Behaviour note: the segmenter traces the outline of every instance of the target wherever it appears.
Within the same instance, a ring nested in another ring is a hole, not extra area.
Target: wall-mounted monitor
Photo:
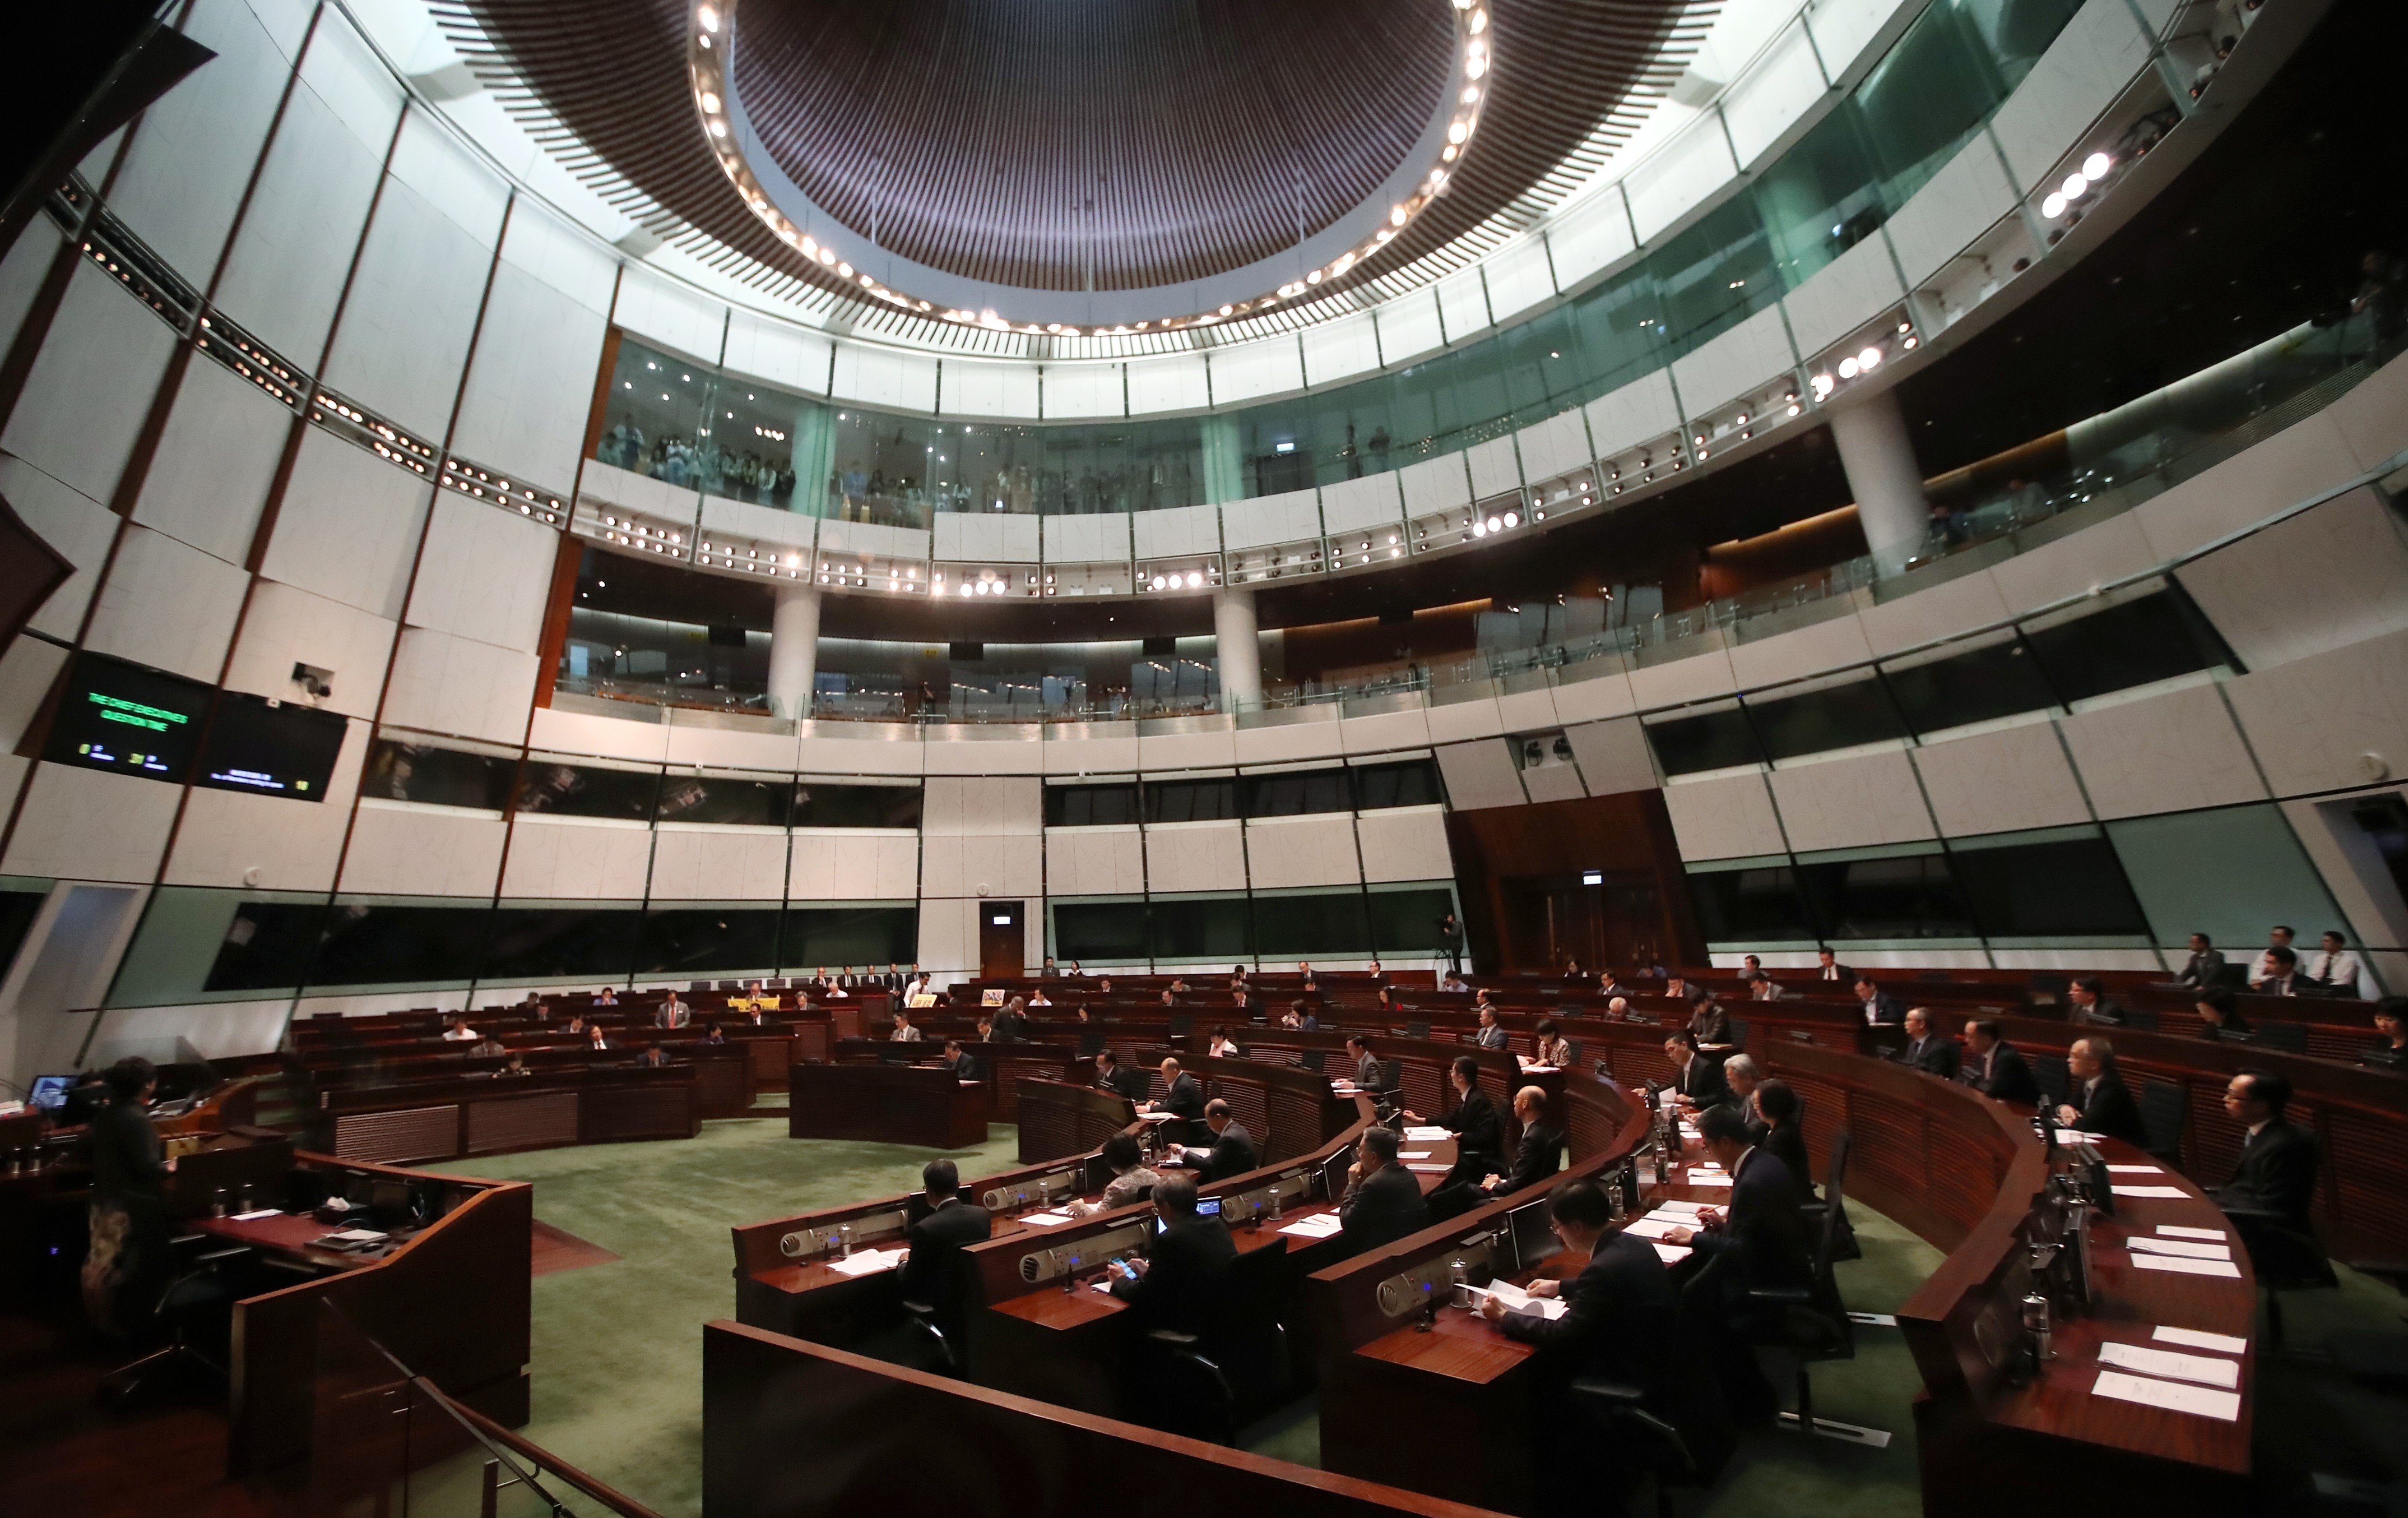
[[[77,655],[53,720],[44,758],[51,761],[175,782],[184,781],[190,770],[214,690],[208,685],[87,652]]]
[[[323,800],[347,731],[348,720],[339,713],[291,704],[239,692],[222,692],[208,730],[200,762],[192,778],[196,786],[260,793],[315,802]]]

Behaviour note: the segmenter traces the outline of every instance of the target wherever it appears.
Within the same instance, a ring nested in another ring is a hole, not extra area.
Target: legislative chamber
[[[811,1518],[860,1509],[1086,1518],[1100,1505],[1351,1518],[2170,1511],[2194,1518],[2329,1518],[2408,1509],[2408,249],[2394,82],[2408,9],[2386,0],[115,0],[31,15],[0,247],[0,1513],[250,1518]]]

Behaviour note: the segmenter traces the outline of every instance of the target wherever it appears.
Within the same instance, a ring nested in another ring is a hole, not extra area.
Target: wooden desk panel
[[[793,1138],[828,1138],[912,1145],[933,1149],[966,1149],[985,1142],[988,1103],[982,1083],[960,1081],[950,1070],[908,1065],[808,1063],[794,1065],[789,1072],[789,1134]]]

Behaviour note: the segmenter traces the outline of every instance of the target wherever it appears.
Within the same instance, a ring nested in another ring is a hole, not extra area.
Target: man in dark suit
[[[1350,1167],[1348,1185],[1338,1206],[1348,1254],[1361,1253],[1418,1232],[1429,1224],[1427,1207],[1417,1178],[1398,1163],[1399,1140],[1396,1131],[1376,1125],[1367,1128],[1357,1145],[1355,1164]]]
[[[1879,989],[1877,982],[1869,975],[1859,973],[1854,980],[1854,992],[1867,1026],[1901,1025],[1904,1020],[1905,1009],[1899,998]]]
[[[1168,1113],[1171,1119],[1163,1135],[1167,1142],[1183,1143],[1194,1137],[1203,1119],[1204,1102],[1201,1088],[1193,1077],[1185,1075],[1177,1058],[1165,1058],[1159,1068],[1165,1086],[1165,1095],[1162,1100],[1147,1104],[1145,1111]]]
[[[1236,1120],[1227,1101],[1214,1097],[1203,1109],[1203,1122],[1212,1136],[1211,1148],[1187,1148],[1181,1151],[1182,1163],[1194,1169],[1199,1181],[1208,1183],[1258,1168],[1261,1164],[1258,1151],[1249,1131]]]
[[[1956,1079],[1959,1071],[1960,1050],[1956,1041],[1939,1035],[1931,1030],[1929,1012],[1918,1007],[1908,1010],[1905,1022],[1907,1041],[1896,1057],[1901,1063],[1947,1080]]]
[[[1142,1103],[1146,1096],[1149,1083],[1142,1070],[1121,1066],[1114,1052],[1108,1048],[1097,1051],[1094,1061],[1096,1072],[1096,1083],[1098,1088],[1113,1092],[1136,1103]]]
[[[1526,1086],[1516,1092],[1512,1105],[1522,1130],[1512,1167],[1506,1173],[1486,1175],[1481,1188],[1490,1196],[1500,1195],[1550,1180],[1561,1170],[1566,1143],[1563,1132],[1544,1126],[1545,1092],[1541,1087]]]
[[[959,1080],[975,1080],[979,1078],[975,1061],[963,1048],[958,1040],[947,1039],[943,1047],[943,1064],[953,1072]]]
[[[2189,956],[2176,984],[2202,991],[2219,987],[2224,977],[2226,960],[2219,950],[2214,950],[2207,934],[2195,932],[2189,935]]]
[[[1209,1333],[1214,1323],[1229,1268],[1237,1254],[1236,1245],[1222,1219],[1197,1217],[1197,1182],[1186,1176],[1170,1176],[1156,1183],[1152,1198],[1163,1230],[1154,1240],[1145,1259],[1111,1265],[1111,1294],[1130,1305],[1134,1327],[1140,1333],[1161,1328],[1198,1336]]]
[[[2258,994],[2289,997],[2320,994],[2320,988],[2299,971],[2296,954],[2288,947],[2277,947],[2267,950],[2263,960],[2271,972],[2262,979],[2252,984],[2252,990]]]
[[[1500,1168],[1504,1152],[1500,1119],[1492,1100],[1478,1086],[1479,1066],[1475,1059],[1467,1055],[1454,1060],[1449,1077],[1459,1097],[1455,1110],[1434,1120],[1455,1133],[1457,1143],[1457,1160],[1442,1184],[1465,1183],[1476,1185],[1483,1177]],[[1407,1124],[1422,1124],[1428,1120],[1410,1110],[1402,1114]]]
[[[2273,1213],[2285,1225],[2303,1233],[2309,1230],[2309,1209],[2316,1186],[2319,1155],[2314,1136],[2284,1117],[2292,1092],[2288,1078],[2272,1071],[2243,1070],[2229,1081],[2222,1103],[2228,1114],[2246,1130],[2242,1153],[2229,1183],[2211,1194],[2219,1206],[2235,1212]]]
[[[1665,1052],[1675,1067],[1672,1090],[1687,1105],[1700,1110],[1722,1103],[1729,1094],[1720,1063],[1700,1054],[1696,1034],[1683,1028],[1665,1040]]]
[[[1977,1091],[1997,1100],[2036,1106],[2042,1099],[2036,1078],[2019,1051],[2004,1042],[1996,1019],[1977,1019],[1966,1023],[1960,1079]]]
[[[1817,981],[1845,984],[1849,983],[1851,976],[1847,969],[1837,962],[1835,952],[1827,946],[1817,948],[1817,964],[1813,976]]]
[[[2068,1052],[2068,1066],[2074,1100],[2057,1106],[2057,1120],[2078,1131],[2102,1135],[2147,1149],[2147,1135],[2138,1106],[2117,1071],[2113,1047],[2104,1036],[2094,1035],[2074,1041]]]
[[[2095,976],[2079,977],[2069,986],[2069,1020],[2077,1024],[2120,1026],[2128,1020],[2127,1012],[2107,1001],[2102,979]]]
[[[1812,1244],[1802,1207],[1807,1193],[1777,1156],[1750,1143],[1745,1125],[1727,1107],[1701,1113],[1698,1123],[1702,1148],[1733,1177],[1731,1199],[1727,1210],[1704,1208],[1698,1228],[1675,1227],[1664,1235],[1666,1243],[1693,1246],[1705,1258],[1723,1257],[1722,1294],[1726,1325],[1732,1331],[1722,1354],[1723,1374],[1735,1411],[1750,1419],[1770,1416],[1777,1398],[1745,1342],[1780,1309],[1752,1302],[1749,1293],[1807,1286],[1812,1277]]]
[[[959,1252],[964,1246],[986,1240],[991,1236],[992,1219],[984,1208],[961,1197],[958,1171],[953,1160],[939,1159],[929,1162],[923,1170],[924,1193],[931,1211],[908,1230],[909,1255],[899,1273],[897,1284],[902,1299],[934,1308],[937,1325],[958,1344],[962,1305],[957,1268]]]

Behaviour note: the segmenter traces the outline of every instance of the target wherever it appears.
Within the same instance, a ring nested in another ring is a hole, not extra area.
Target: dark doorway
[[[980,974],[982,978],[1010,978],[1025,974],[1025,902],[982,901],[978,905],[979,925]]]
[[[1604,964],[1621,969],[1668,961],[1663,935],[1665,918],[1660,890],[1652,874],[1631,870],[1507,878],[1499,882],[1507,905],[1504,925],[1510,961],[1526,971],[1559,968],[1570,959],[1590,972]]]

